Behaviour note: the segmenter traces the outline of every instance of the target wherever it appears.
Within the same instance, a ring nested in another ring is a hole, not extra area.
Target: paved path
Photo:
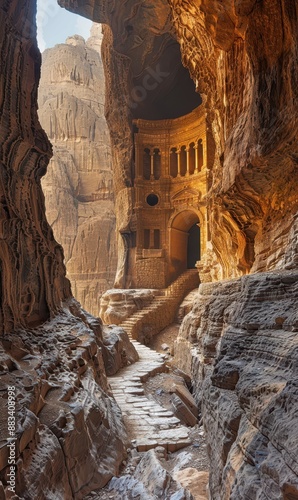
[[[115,398],[122,411],[129,436],[133,445],[139,451],[145,451],[158,446],[164,446],[170,453],[188,445],[191,444],[187,427],[183,426],[173,413],[162,406],[153,399],[144,395],[143,383],[150,377],[168,370],[167,369],[164,358],[165,356],[154,351],[136,341],[132,341],[139,355],[139,361],[129,366],[124,368],[115,376],[108,378]]]

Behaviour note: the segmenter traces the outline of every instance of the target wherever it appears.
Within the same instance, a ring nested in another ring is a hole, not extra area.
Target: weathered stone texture
[[[8,468],[7,429],[7,408],[5,404],[8,386],[16,386],[16,412],[17,422],[16,435],[16,493],[19,498],[41,498],[82,499],[93,489],[103,487],[113,475],[117,473],[124,456],[126,435],[120,411],[111,395],[107,381],[102,353],[106,350],[102,339],[100,323],[90,316],[82,314],[78,304],[73,301],[68,304],[63,313],[37,329],[29,331],[23,329],[6,336],[1,349],[1,426],[0,483],[6,485]],[[6,494],[9,499],[9,491],[6,486]],[[118,368],[124,365],[120,362]]]
[[[210,463],[217,466],[211,467],[210,488],[213,500],[266,497],[275,499],[294,498],[298,497],[297,430],[297,383],[298,379],[296,342],[298,323],[297,309],[298,291],[298,273],[293,271],[255,274],[232,281],[202,285],[192,311],[183,321],[176,347],[176,360],[180,367],[192,374],[195,384],[196,399],[200,403],[209,446]]]
[[[232,277],[249,270],[260,271],[283,266],[283,253],[294,246],[290,231],[297,208],[297,144],[294,139],[297,134],[297,14],[297,2],[280,0],[259,2],[232,1],[224,4],[219,1],[199,3],[195,6],[187,1],[171,0],[171,6],[178,38],[181,45],[183,62],[197,81],[199,91],[207,96],[208,117],[216,145],[216,157],[212,175],[212,218],[210,225],[213,248],[221,264],[223,277]],[[295,265],[295,258],[293,254],[291,266]]]
[[[0,258],[0,332],[12,330],[17,325],[29,326],[45,320],[59,309],[62,300],[67,299],[70,295],[69,283],[65,276],[62,249],[54,240],[51,228],[46,222],[43,198],[40,182],[41,177],[45,172],[51,153],[51,147],[38,122],[37,115],[37,88],[40,63],[40,55],[34,38],[35,34],[33,19],[35,14],[34,2],[28,0],[21,3],[2,1],[0,11],[1,31],[0,35],[1,63],[0,100],[1,104],[0,123],[1,134],[0,155],[0,174],[1,182],[0,193],[1,233]]]
[[[154,500],[158,498],[162,498],[166,500],[174,500],[178,499],[189,500],[194,500],[195,498],[188,490],[187,485],[185,489],[181,483],[168,472],[164,466],[164,461],[159,456],[165,454],[159,448],[156,450],[151,450],[146,452],[137,466],[133,475],[126,475],[119,478],[113,478],[108,487],[115,498],[125,498],[128,500],[135,498],[141,498],[145,500]]]
[[[153,291],[149,289],[140,289],[136,290],[126,289],[110,289],[101,297],[100,312],[100,316],[105,324],[113,324],[118,325],[131,316],[131,315],[149,305],[153,300],[155,296]]]
[[[68,38],[66,42],[44,52],[39,93],[39,118],[53,145],[54,154],[42,183],[45,196],[47,217],[57,239],[63,246],[68,277],[71,282],[73,294],[90,313],[99,315],[99,298],[105,290],[112,287],[115,279],[117,252],[116,246],[113,186],[111,167],[111,156],[109,135],[104,115],[104,76],[100,52],[102,35],[101,26],[94,24],[91,31],[91,36],[86,43],[82,37],[76,35]]]

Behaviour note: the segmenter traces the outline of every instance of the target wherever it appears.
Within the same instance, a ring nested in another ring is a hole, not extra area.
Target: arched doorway
[[[195,268],[196,261],[200,260],[201,250],[201,237],[199,224],[200,222],[199,218],[196,212],[191,210],[184,210],[176,215],[171,223],[170,230],[170,279],[172,280],[187,269]]]

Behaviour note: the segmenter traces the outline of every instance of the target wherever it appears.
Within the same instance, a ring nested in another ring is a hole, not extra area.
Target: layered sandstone
[[[0,496],[5,499],[13,496],[9,486],[9,455],[16,458],[16,498],[84,498],[92,489],[103,486],[117,472],[125,453],[125,433],[119,409],[111,395],[107,382],[103,356],[108,364],[113,355],[111,341],[109,347],[104,345],[100,322],[84,313],[72,298],[69,283],[66,279],[62,248],[54,239],[52,230],[45,217],[44,197],[41,188],[41,178],[45,173],[51,154],[51,146],[37,119],[37,89],[41,60],[37,46],[35,24],[36,4],[34,0],[1,2],[0,13],[1,32],[0,36],[1,58],[0,99],[1,105],[0,122],[1,132],[0,155],[1,198],[0,293],[0,354],[1,391],[0,410],[1,419],[0,472]],[[15,396],[15,412],[16,424],[15,435],[10,433],[8,415],[8,387]],[[15,444],[14,453],[10,454],[7,444],[11,436]],[[114,343],[122,342],[122,348],[125,340],[116,335]],[[118,369],[124,364],[120,351]]]
[[[51,153],[51,146],[38,121],[37,114],[37,89],[40,64],[40,55],[36,45],[33,19],[35,14],[35,2],[27,0],[20,5],[15,2],[5,2],[1,4],[0,14],[2,27],[0,36],[2,77],[0,84],[1,112],[0,117],[1,136],[0,151],[1,176],[0,199],[1,224],[0,267],[1,297],[0,302],[0,333],[11,331],[19,324],[29,328],[46,320],[58,311],[62,300],[69,298],[71,294],[68,280],[65,277],[62,248],[54,240],[52,231],[46,220],[40,180],[45,173]]]
[[[104,346],[100,322],[90,316],[82,314],[77,303],[70,302],[62,313],[40,327],[30,331],[22,329],[7,335],[1,347],[1,441],[0,464],[0,490],[1,498],[11,498],[8,481],[8,460],[10,453],[6,440],[9,436],[7,424],[7,392],[9,387],[15,387],[16,409],[16,489],[17,498],[45,498],[82,499],[93,489],[103,487],[113,475],[117,474],[125,453],[126,434],[120,411],[111,394],[107,381],[104,359],[108,368],[112,361],[114,370],[123,366],[124,355],[118,359]],[[115,349],[121,338],[114,331],[114,338],[109,335],[109,342],[113,341]]]
[[[297,314],[298,286],[298,271],[261,273],[230,281],[201,285],[193,309],[183,321],[176,344],[176,363],[191,375],[195,383],[195,395],[200,404],[208,442],[211,462],[217,467],[211,467],[210,488],[213,500],[266,497],[280,499],[298,497],[297,428],[297,414],[295,407],[298,398],[297,343],[298,318]]]
[[[43,179],[42,185],[45,195],[47,219],[51,225],[57,240],[63,246],[67,273],[72,286],[72,292],[86,310],[95,315],[99,315],[99,301],[103,292],[113,286],[115,276],[117,255],[116,248],[114,204],[109,133],[104,116],[104,76],[100,52],[102,35],[101,26],[93,24],[91,36],[86,43],[83,38],[77,35],[68,38],[66,42],[44,52],[42,58],[42,69],[39,90],[39,115],[40,121],[53,146],[53,155],[48,168],[47,174]]]

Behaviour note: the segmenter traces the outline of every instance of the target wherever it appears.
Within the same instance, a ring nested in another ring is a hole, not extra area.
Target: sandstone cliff
[[[37,115],[37,90],[41,60],[37,46],[35,24],[36,0],[17,1],[1,2],[0,17],[1,76],[0,81],[0,180],[1,239],[0,250],[0,371],[1,376],[0,421],[0,498],[82,498],[94,488],[102,486],[116,473],[125,454],[125,433],[119,409],[111,395],[107,382],[103,358],[104,353],[108,366],[117,349],[105,346],[100,322],[84,313],[72,298],[69,283],[65,276],[62,248],[54,239],[52,230],[45,217],[44,197],[41,188],[41,178],[45,173],[51,154],[51,146],[39,123]],[[14,403],[8,409],[8,395]],[[114,338],[124,348],[125,341]],[[16,496],[8,487],[15,487]],[[10,438],[14,446],[7,447]],[[119,353],[118,359],[126,358]]]
[[[111,156],[109,135],[104,115],[104,76],[100,52],[102,35],[101,26],[93,24],[91,36],[86,43],[82,37],[78,36],[69,37],[66,42],[44,52],[39,90],[39,119],[53,146],[53,155],[48,168],[47,175],[43,178],[42,185],[45,196],[47,218],[52,227],[55,237],[63,247],[67,271],[72,287],[72,292],[86,310],[97,316],[99,312],[99,301],[102,293],[113,285],[117,263],[113,187],[111,167]]]

